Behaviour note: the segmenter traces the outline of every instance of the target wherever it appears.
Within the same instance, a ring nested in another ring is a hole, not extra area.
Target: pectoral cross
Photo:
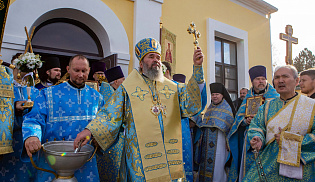
[[[196,26],[192,21],[191,23],[187,30],[189,34],[193,34],[194,36],[194,42],[193,42],[195,46],[195,50],[197,48],[198,44],[199,44],[197,39],[200,38],[201,35],[199,31],[196,30]]]
[[[293,64],[292,57],[292,43],[297,44],[298,44],[298,38],[292,37],[293,31],[293,29],[291,25],[286,25],[286,34],[280,33],[280,39],[286,41],[286,55],[285,60],[287,65],[291,65]]]
[[[25,30],[27,37],[27,46],[26,46],[24,54],[26,54],[28,50],[29,49],[30,49],[30,53],[33,53],[31,42],[32,37],[35,29],[35,27],[33,27],[30,37],[29,35],[26,27],[25,25]]]

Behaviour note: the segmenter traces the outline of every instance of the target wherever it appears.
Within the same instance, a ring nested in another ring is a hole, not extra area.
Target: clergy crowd
[[[299,74],[295,67],[290,65],[276,67],[273,77],[267,80],[267,71],[264,65],[255,65],[247,71],[253,87],[240,89],[240,97],[233,101],[228,91],[222,83],[210,83],[211,102],[207,108],[207,94],[203,68],[204,56],[200,47],[193,50],[193,73],[189,81],[184,74],[173,74],[171,63],[161,60],[161,44],[153,38],[144,38],[135,45],[135,54],[139,62],[139,68],[134,69],[126,78],[119,66],[107,69],[104,62],[91,62],[83,55],[75,55],[69,61],[66,74],[62,77],[60,62],[57,57],[48,57],[40,71],[40,80],[35,86],[26,87],[25,83],[32,73],[22,72],[16,68],[12,70],[0,65],[2,87],[13,85],[12,93],[8,90],[0,93],[1,128],[0,133],[3,140],[11,134],[11,139],[0,145],[0,181],[7,182],[11,181],[24,182],[47,182],[55,180],[75,179],[80,182],[150,181],[154,182],[175,181],[201,182],[282,181],[315,181],[315,99],[315,69],[305,70]],[[46,160],[42,145],[52,141],[72,141],[74,151],[88,144],[94,146],[96,154],[71,176],[67,178],[34,168],[34,164],[40,168],[51,170],[54,163]],[[28,98],[35,102],[32,107],[25,107]],[[20,55],[13,55],[11,63]],[[295,91],[299,84],[300,91]],[[93,81],[88,80],[89,74]],[[12,126],[6,124],[12,122]]]

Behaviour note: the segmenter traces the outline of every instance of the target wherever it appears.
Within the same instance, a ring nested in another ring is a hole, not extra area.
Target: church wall
[[[164,27],[176,35],[176,72],[185,74],[189,77],[192,73],[192,59],[194,46],[193,43],[193,36],[187,33],[187,28],[193,20],[201,34],[199,41],[200,46],[205,54],[204,65],[205,77],[208,83],[214,81],[208,78],[214,78],[214,69],[209,68],[210,64],[208,65],[212,58],[207,50],[215,48],[209,46],[209,35],[207,22],[211,19],[236,28],[237,29],[247,32],[247,46],[249,52],[245,51],[247,64],[237,66],[244,67],[245,72],[249,68],[255,65],[262,64],[267,67],[267,74],[270,81],[272,77],[272,72],[270,34],[269,19],[246,8],[227,0],[201,0],[197,1],[183,0],[99,0],[108,6],[120,22],[127,36],[129,51],[119,52],[119,47],[124,47],[127,45],[119,45],[119,41],[111,41],[111,31],[116,31],[109,26],[105,27],[105,30],[110,32],[108,38],[111,43],[111,47],[110,53],[121,53],[122,61],[127,60],[131,61],[122,64],[128,65],[129,74],[133,68],[137,66],[138,62],[134,55],[134,44],[144,36],[150,36],[159,39],[158,34],[158,21],[162,13],[161,20]],[[19,30],[19,35],[23,40],[18,44],[22,50],[25,38],[23,30]],[[248,78],[246,79],[239,77],[239,80],[247,80],[246,83],[241,83],[238,88],[251,85]],[[105,18],[103,25],[113,20]],[[147,20],[143,21],[142,16],[147,14]],[[34,20],[29,20],[28,28]],[[15,2],[21,0],[12,0],[11,4]],[[102,14],[100,11],[96,14]]]
[[[268,72],[267,72],[269,80],[271,80],[271,65],[270,30],[269,23],[269,19],[245,8],[228,0],[201,0],[197,1],[181,0],[170,0],[164,2],[162,6],[162,18],[163,26],[176,35],[176,72],[188,75],[192,75],[192,59],[194,46],[193,43],[193,36],[187,33],[187,28],[192,20],[196,25],[201,34],[201,38],[199,40],[199,44],[205,55],[204,68],[207,68],[207,60],[210,55],[207,55],[207,19],[210,18],[245,31],[248,33],[248,66],[249,68],[255,65],[262,64],[267,67]],[[205,74],[214,74],[205,69]],[[242,86],[251,86],[250,82]]]
[[[125,0],[101,0],[114,12],[121,22],[126,32],[129,42],[129,52],[130,58],[128,70],[129,74],[132,71],[133,67],[133,56],[131,55],[134,55],[133,50],[134,45],[133,40],[133,31],[134,7],[134,3],[133,1]]]
[[[5,28],[1,52],[4,60],[10,60],[12,55],[13,55],[17,52],[23,52],[26,39],[24,28],[25,25],[29,30],[33,26],[37,26],[41,23],[52,18],[68,18],[76,20],[86,25],[96,34],[100,41],[104,52],[104,57],[108,56],[112,54],[117,54],[117,64],[121,66],[126,76],[129,70],[129,61],[132,56],[130,56],[130,37],[132,42],[132,36],[128,36],[126,31],[125,24],[123,25],[120,19],[127,21],[131,21],[124,18],[118,18],[111,8],[101,0],[89,0],[88,2],[84,0],[69,0],[65,1],[45,0],[16,0],[11,2]],[[128,13],[132,20],[132,14],[131,9],[133,3],[129,1],[125,1],[131,4],[128,11],[128,6],[120,5],[124,11]],[[29,11],[29,9],[36,9],[36,11]],[[51,53],[55,53],[52,50]]]

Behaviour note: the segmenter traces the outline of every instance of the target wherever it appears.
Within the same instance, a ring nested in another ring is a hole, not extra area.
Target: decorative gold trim
[[[310,118],[310,123],[309,121],[310,125],[309,123],[309,129],[308,127],[307,133],[310,133],[313,125],[314,123],[315,110],[315,106],[314,104],[312,114]]]
[[[268,145],[274,141],[275,140],[275,136],[267,142],[266,145]],[[288,125],[286,126],[282,129],[282,131],[286,131],[288,129]]]
[[[5,89],[0,89],[0,97],[5,97],[16,98],[14,96],[13,87],[11,90]]]
[[[263,136],[264,134],[265,136],[265,132],[262,130],[258,128],[250,128],[248,131],[254,130],[255,131],[261,132]]]
[[[301,95],[298,95],[296,99],[296,103],[295,101],[291,114],[288,126],[288,130],[290,131],[291,129],[294,116],[296,109],[297,106]]]
[[[133,111],[134,122],[141,156],[158,152],[160,152],[164,155],[158,158],[149,159],[141,158],[143,170],[146,181],[171,181],[172,179],[176,179],[172,174],[178,173],[182,174],[181,177],[184,175],[183,164],[169,166],[168,161],[178,160],[182,161],[182,135],[180,127],[180,117],[181,118],[180,114],[178,96],[177,92],[171,95],[170,99],[167,99],[164,95],[159,97],[161,103],[165,104],[168,110],[172,114],[167,117],[163,117],[164,133],[164,138],[162,137],[160,129],[159,119],[148,110],[144,108],[144,105],[152,104],[152,94],[145,94],[142,100],[135,95],[130,98],[131,107],[137,109]],[[145,79],[141,76],[137,70],[133,70],[129,75],[127,79],[123,84],[124,87],[128,95],[131,96],[137,88],[150,89]],[[177,85],[169,80],[166,79],[162,82],[156,82],[156,93],[167,85],[171,90],[177,90]],[[181,150],[179,154],[166,155],[165,151],[170,149],[176,149]],[[145,145],[151,142],[158,142],[158,145],[154,147],[148,148]],[[155,130],[147,130],[148,127],[149,127]],[[161,164],[167,165],[164,168]],[[143,121],[151,121],[150,123]],[[151,169],[156,168],[155,171]]]
[[[268,111],[269,110],[270,102],[271,101],[266,101],[265,104],[265,126],[267,126],[266,122],[267,124],[267,120],[268,116],[267,118],[268,114],[267,110]]]
[[[70,176],[60,176],[58,175],[57,179],[70,179],[74,177],[74,174]]]
[[[300,166],[301,152],[301,148],[302,142],[304,137],[301,135],[285,132],[281,132],[279,144],[279,150],[277,158],[277,162],[280,163],[296,167],[298,167]],[[281,160],[281,154],[288,152],[282,150],[283,148],[282,144],[283,140],[289,140],[298,142],[298,150],[296,156],[297,159],[295,163],[290,162]]]
[[[21,107],[25,108],[29,108],[33,107],[34,103],[33,101],[28,101]]]
[[[315,135],[311,133],[309,133],[310,139],[311,137],[314,143],[315,141]]]
[[[13,145],[10,146],[0,147],[0,152],[1,156],[2,154],[6,154],[14,152],[12,146]]]
[[[59,84],[67,81],[69,76],[70,76],[68,72],[59,80],[58,81],[55,85],[58,85]]]
[[[295,98],[290,100],[287,104],[283,107],[273,116],[267,121],[266,126],[268,125],[271,120],[273,120],[277,115],[278,117],[279,112],[280,114],[281,112],[282,111],[288,106],[292,103],[291,102],[295,101],[300,95],[297,95],[299,96]]]
[[[99,85],[98,81],[91,81],[89,80],[85,82],[85,84],[98,91],[99,93]]]
[[[0,39],[1,43],[0,41],[0,49],[1,51],[1,46],[3,39],[4,31],[6,23],[6,22],[8,11],[10,4],[10,0],[8,0],[6,7],[6,10],[4,11],[6,11],[4,15],[3,24],[2,30],[1,33],[0,37],[1,35]]]

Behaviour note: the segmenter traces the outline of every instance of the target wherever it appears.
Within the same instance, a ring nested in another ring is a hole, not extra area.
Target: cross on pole
[[[195,46],[195,50],[197,48],[198,44],[199,44],[197,39],[200,38],[201,35],[199,31],[196,30],[196,26],[192,21],[190,25],[187,30],[187,31],[189,34],[193,34],[194,38],[194,42],[193,42]]]
[[[292,43],[297,44],[298,44],[298,38],[292,37],[293,31],[293,29],[291,25],[286,25],[286,31],[285,29],[286,34],[280,33],[280,39],[286,41],[286,55],[285,60],[287,65],[291,65],[293,64],[292,57]]]
[[[29,49],[30,49],[30,53],[33,53],[31,42],[32,37],[35,29],[35,27],[33,27],[30,37],[29,35],[26,27],[25,25],[25,30],[27,37],[27,44],[24,54],[26,54],[28,50]]]

